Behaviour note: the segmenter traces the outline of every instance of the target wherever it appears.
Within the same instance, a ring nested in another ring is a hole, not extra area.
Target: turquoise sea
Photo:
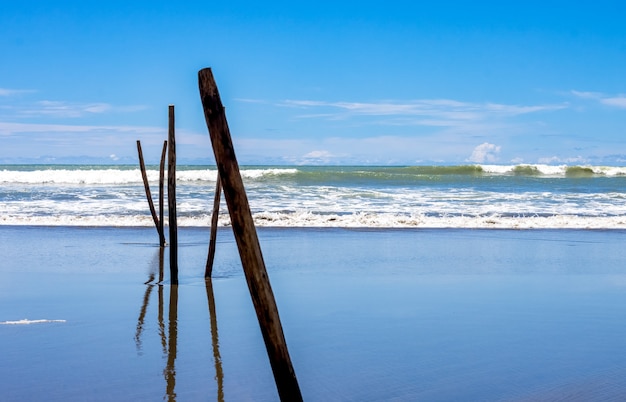
[[[260,226],[289,227],[365,227],[500,228],[626,228],[626,167],[589,166],[507,165],[465,165],[461,166],[401,166],[395,167],[347,166],[242,166],[241,171],[256,224]],[[0,225],[151,226],[152,222],[138,166],[80,165],[0,165]],[[215,166],[179,166],[177,170],[177,206],[179,224],[183,226],[207,226],[210,220],[216,176]],[[158,199],[158,167],[150,166],[148,175],[154,200]],[[222,204],[220,226],[228,225],[227,209]]]

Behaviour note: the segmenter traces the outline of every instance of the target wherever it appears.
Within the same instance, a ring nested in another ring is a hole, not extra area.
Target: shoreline
[[[589,230],[593,229],[604,230],[626,230],[626,218],[622,216],[594,217],[549,216],[545,217],[497,217],[492,216],[480,217],[407,217],[403,216],[383,217],[375,217],[364,214],[356,217],[348,215],[319,215],[307,214],[298,218],[288,217],[267,213],[252,214],[256,228],[299,229],[313,228],[380,229],[508,229],[514,230],[573,229]],[[34,220],[19,218],[3,218],[0,227],[86,227],[153,228],[154,224],[150,216],[128,218],[124,217],[106,218],[98,217],[68,218],[38,218]],[[210,227],[211,217],[207,215],[199,218],[178,217],[178,228],[197,228]],[[221,214],[218,224],[219,228],[231,227],[229,217]],[[290,222],[285,225],[280,222]],[[165,227],[169,226],[165,221]]]

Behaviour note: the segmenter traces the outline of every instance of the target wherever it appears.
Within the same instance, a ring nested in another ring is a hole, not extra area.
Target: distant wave
[[[418,179],[425,180],[434,176],[467,176],[502,175],[544,177],[607,177],[626,176],[626,167],[549,165],[531,164],[503,165],[480,165],[433,166],[379,167],[374,166],[274,167],[241,167],[241,174],[244,180],[255,181],[262,181],[275,178],[289,178],[304,183],[332,182],[385,181],[393,182]],[[38,185],[57,184],[80,185],[111,185],[140,184],[142,180],[139,168],[131,166],[112,167],[102,166],[51,166],[37,167],[37,165],[19,166],[0,166],[0,184],[27,184]],[[181,183],[194,183],[215,182],[217,175],[216,167],[185,166],[177,169],[177,181]],[[158,182],[159,178],[158,168],[152,167],[146,170],[150,182]]]
[[[6,167],[0,171],[0,184],[25,184],[40,185],[53,184],[84,185],[113,185],[136,184],[142,183],[142,177],[139,168],[108,168],[104,169],[84,168],[54,168],[31,170],[17,170]],[[205,182],[216,182],[217,172],[215,168],[190,168],[177,170],[177,181],[182,183]],[[255,168],[253,169],[242,169],[241,174],[243,179],[258,179],[288,174],[295,174],[298,170],[290,168],[271,168],[265,169]],[[149,182],[159,182],[159,169],[146,169]]]
[[[562,165],[556,166],[552,165],[530,164],[520,164],[518,165],[479,165],[483,172],[493,174],[507,174],[531,176],[544,176],[581,177],[604,176],[626,176],[626,167],[594,166],[574,166]]]

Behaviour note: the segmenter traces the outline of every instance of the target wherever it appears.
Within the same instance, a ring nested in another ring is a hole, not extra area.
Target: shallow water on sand
[[[305,401],[467,400],[623,400],[626,395],[626,231],[587,231],[264,229],[258,231],[292,359]],[[180,233],[180,286],[168,285],[168,249],[161,258],[154,229],[0,227],[0,400],[93,401],[179,400],[272,401],[278,397],[231,231],[220,228],[212,286],[207,286],[203,278],[209,230],[183,229]],[[164,269],[161,283],[160,260]]]

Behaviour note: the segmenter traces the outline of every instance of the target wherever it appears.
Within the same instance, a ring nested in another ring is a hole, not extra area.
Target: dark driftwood
[[[258,238],[234,150],[224,110],[211,69],[204,69],[199,72],[199,91],[220,177],[222,187],[229,210],[232,225],[239,251],[243,268],[268,354],[281,401],[302,401],[302,396],[288,351],[277,307],[262,255]]]
[[[211,223],[211,228],[208,255],[205,272],[205,278],[210,278],[212,274],[212,271],[215,253],[216,245],[217,228],[219,215],[219,208],[221,196],[221,185],[219,172],[218,171],[215,191],[214,200]]]
[[[178,284],[178,265],[177,250],[178,252],[177,229],[176,200],[176,155],[175,132],[174,105],[169,105],[168,150],[168,209],[170,249],[170,270],[171,284]]]
[[[145,166],[140,140],[136,140],[137,146],[139,162],[144,186],[146,195],[151,213],[157,231],[159,235],[160,241],[163,237],[162,226],[160,225],[159,220],[156,213],[154,204],[152,198],[148,180]]]
[[[167,145],[167,141],[164,141],[162,151],[160,164],[159,175],[159,219],[160,227],[159,225],[160,241],[160,246],[164,247],[166,243],[165,239],[164,230],[164,168],[166,155]]]

